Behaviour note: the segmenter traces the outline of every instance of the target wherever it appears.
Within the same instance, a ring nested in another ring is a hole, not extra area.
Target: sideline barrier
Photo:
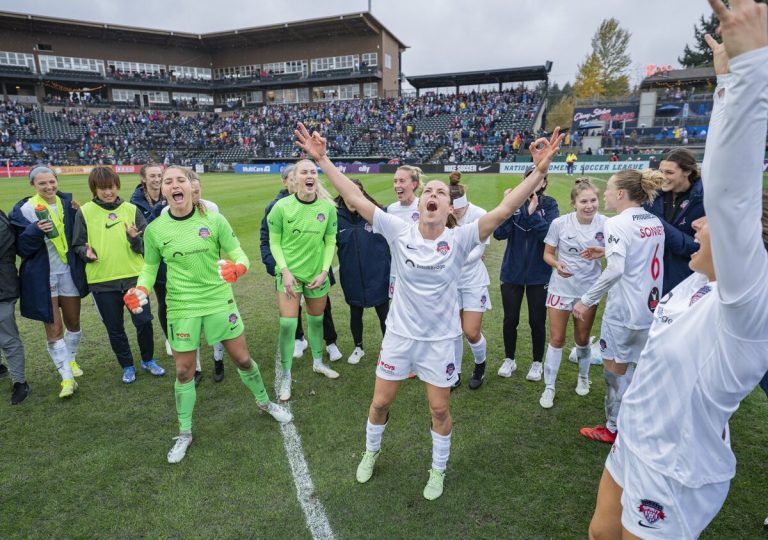
[[[97,166],[88,164],[87,166],[54,166],[50,168],[59,176],[74,175],[87,175]],[[8,177],[19,177],[28,176],[30,171],[38,165],[34,166],[16,167],[7,166],[0,169],[0,173]],[[107,165],[120,174],[139,174],[142,165]]]
[[[254,164],[234,164],[233,169],[236,174],[279,174],[287,165],[295,163],[292,162],[288,163]],[[349,174],[373,174],[381,172],[379,164],[365,164],[340,162],[335,164],[342,173]]]
[[[591,173],[609,173],[616,172],[627,169],[645,169],[649,167],[649,161],[597,161],[581,163],[575,163],[574,170],[574,174]],[[532,163],[529,162],[525,163],[500,163],[500,173],[505,174],[523,174]],[[547,173],[567,173],[567,164],[563,162],[557,162],[550,165]]]

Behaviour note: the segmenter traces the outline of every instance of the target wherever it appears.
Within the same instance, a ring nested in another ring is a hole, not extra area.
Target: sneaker
[[[277,421],[281,423],[287,423],[292,421],[293,417],[289,411],[282,407],[270,401],[266,405],[259,404],[259,409],[269,414]]]
[[[28,396],[30,392],[30,388],[27,382],[20,383],[20,382],[14,383],[12,388],[11,405],[17,405],[23,402]]]
[[[609,444],[613,444],[615,441],[617,436],[617,432],[613,432],[603,425],[599,425],[594,427],[585,427],[580,429],[580,434],[585,437],[592,440]]]
[[[166,338],[165,343],[165,347],[167,355],[168,356],[172,357],[173,356],[173,352],[169,342]]]
[[[74,377],[79,377],[83,375],[83,371],[82,370],[76,361],[72,360],[70,363],[71,370]]]
[[[534,361],[532,363],[526,378],[529,381],[540,381],[542,377],[543,371],[543,363]]]
[[[135,366],[124,367],[123,370],[122,382],[126,384],[130,384],[134,382],[136,378]]]
[[[9,374],[9,372],[8,367],[3,364],[0,364],[0,378],[4,378],[8,376]]]
[[[224,363],[222,359],[218,361],[214,360],[213,381],[217,383],[222,381],[224,377]]]
[[[320,374],[324,375],[328,378],[335,379],[339,377],[339,373],[334,370],[325,364],[323,363],[313,363],[313,371]]]
[[[575,391],[579,396],[585,396],[589,394],[590,390],[591,381],[585,377],[579,376],[578,378],[577,385]]]
[[[61,390],[59,396],[60,398],[64,398],[72,396],[77,388],[77,383],[72,379],[66,379],[61,382]]]
[[[364,356],[364,352],[362,348],[360,347],[356,347],[353,352],[349,357],[347,361],[350,364],[358,364],[363,356]]]
[[[424,498],[428,500],[434,500],[440,497],[443,493],[443,487],[445,475],[445,471],[443,471],[432,468],[429,472],[430,476],[426,486],[425,487],[423,493]]]
[[[187,449],[191,444],[193,440],[191,433],[187,433],[185,434],[181,434],[177,437],[174,437],[175,443],[167,455],[168,463],[178,463],[185,457]]]
[[[555,390],[550,388],[545,388],[545,389],[540,398],[539,403],[542,408],[548,409],[553,407],[554,402]]]
[[[452,385],[451,390],[451,392],[456,389],[458,389],[461,385],[461,374],[460,372],[457,376],[457,378],[456,382]]]
[[[513,359],[505,358],[502,365],[498,371],[498,375],[501,377],[507,378],[511,377],[512,373],[517,369],[516,361]]]
[[[485,369],[487,363],[483,362],[479,364],[475,364],[473,374],[469,383],[469,389],[474,390],[478,389],[483,383],[485,378]]]
[[[339,360],[342,358],[342,354],[335,343],[330,343],[332,344],[327,345],[326,350],[328,352],[330,361],[334,362]]]
[[[291,396],[291,391],[292,381],[290,377],[283,377],[282,382],[281,380],[278,398],[279,400],[284,402],[290,400]]]
[[[194,376],[195,387],[197,388],[200,384],[202,380],[202,372],[197,370],[196,369]]]
[[[141,368],[145,371],[156,377],[165,376],[165,369],[158,365],[155,359],[151,359],[148,361],[141,361]]]
[[[303,338],[299,340],[295,340],[295,347],[294,349],[293,358],[298,358],[302,357],[304,352],[308,348],[308,343],[306,339]]]
[[[359,463],[356,474],[356,480],[360,483],[366,483],[372,476],[375,463],[380,455],[380,451],[373,452],[369,451],[365,451],[362,456],[361,462]]]

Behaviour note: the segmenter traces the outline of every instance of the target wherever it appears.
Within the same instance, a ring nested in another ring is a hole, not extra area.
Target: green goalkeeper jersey
[[[297,280],[305,284],[310,282],[323,271],[328,271],[335,251],[337,227],[337,211],[332,203],[318,198],[310,203],[302,201],[295,195],[290,195],[279,200],[273,207],[267,217],[269,229],[270,249],[276,262],[276,273],[286,266]]]
[[[177,218],[166,212],[154,220],[144,231],[144,266],[137,284],[151,290],[161,259],[167,263],[167,319],[182,319],[203,316],[232,309],[235,303],[231,286],[220,277],[217,264],[222,250],[235,262],[249,266],[248,258],[240,247],[239,241],[227,220],[219,213],[206,211],[202,216],[196,208],[188,217]]]

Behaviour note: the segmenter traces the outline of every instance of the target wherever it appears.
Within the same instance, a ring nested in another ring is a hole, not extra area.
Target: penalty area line
[[[313,539],[318,540],[330,540],[335,538],[326,513],[322,504],[315,494],[315,489],[304,454],[299,434],[293,421],[280,426],[286,453],[296,489],[297,498],[305,515],[305,520]],[[283,376],[282,366],[278,349],[275,359],[275,391],[279,395],[279,389]],[[290,411],[290,403],[289,402],[282,404]]]

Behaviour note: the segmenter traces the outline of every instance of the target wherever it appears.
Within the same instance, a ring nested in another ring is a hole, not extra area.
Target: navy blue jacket
[[[21,208],[30,197],[26,197],[15,205],[10,216],[11,222],[17,233],[17,253],[22,259],[19,273],[20,283],[20,311],[22,316],[30,319],[53,323],[53,310],[49,290],[50,265],[45,240],[45,233],[39,229],[36,223],[32,223],[22,215]],[[73,281],[82,298],[89,293],[86,278],[84,261],[71,250],[76,209],[72,208],[72,193],[56,192],[62,204],[65,234],[69,247],[67,259]]]
[[[359,214],[350,212],[346,207],[340,205],[337,212],[338,218],[337,243],[341,286],[348,305],[360,307],[375,307],[388,301],[391,256],[388,245],[384,237],[372,232],[372,227]]]
[[[268,204],[265,209],[265,214],[261,222],[260,235],[260,246],[261,258],[268,274],[275,276],[275,266],[276,264],[271,252],[269,244],[269,230],[267,220],[267,216],[277,201],[287,196],[288,194],[288,189],[283,189],[276,195],[275,199]]]
[[[518,285],[545,285],[549,283],[552,269],[543,259],[544,249],[544,239],[553,220],[559,217],[559,210],[555,199],[543,194],[539,199],[539,203],[534,213],[528,215],[528,200],[509,218],[496,229],[493,234],[495,239],[508,241],[505,251],[500,271],[500,281],[507,284]]]
[[[129,202],[133,204],[140,209],[144,218],[147,223],[151,222],[153,206],[149,204],[144,195],[144,188],[143,184],[139,184],[131,196]]]
[[[663,289],[662,296],[666,294],[692,273],[688,265],[692,254],[700,248],[693,238],[695,233],[691,225],[693,221],[705,215],[703,200],[703,191],[702,180],[693,182],[686,205],[685,201],[671,223],[665,220],[664,211],[664,193],[659,189],[653,203],[645,206],[646,210],[657,216],[663,225],[665,232],[665,245],[663,261]]]

